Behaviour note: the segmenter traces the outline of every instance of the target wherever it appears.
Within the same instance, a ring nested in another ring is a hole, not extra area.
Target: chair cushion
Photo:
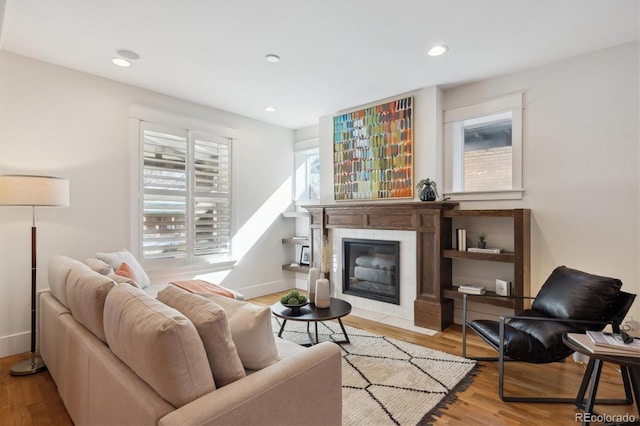
[[[505,356],[512,359],[534,363],[547,363],[562,360],[573,352],[560,341],[564,332],[578,332],[570,324],[551,321],[529,321],[522,319],[515,319],[505,325],[504,350]],[[499,349],[499,322],[491,320],[475,320],[469,324],[479,335],[496,349]],[[524,316],[543,317],[539,314],[529,310],[518,314]]]
[[[590,320],[604,320],[610,317],[612,308],[615,302],[622,283],[617,279],[590,274],[563,266],[559,266],[553,271],[541,288],[532,305],[533,309],[549,317],[569,319]]]
[[[216,387],[221,387],[247,376],[232,338],[228,320],[224,309],[212,301],[199,295],[193,294],[173,285],[169,285],[158,293],[158,300],[178,310],[193,322],[204,344]]]
[[[163,398],[178,408],[214,390],[214,381],[203,344],[194,325],[186,317],[176,310],[150,297],[141,289],[128,285],[118,285],[107,294],[104,312],[104,326],[108,345],[116,356],[120,359]]]

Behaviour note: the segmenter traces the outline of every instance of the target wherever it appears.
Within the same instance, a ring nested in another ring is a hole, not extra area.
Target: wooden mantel
[[[322,240],[328,236],[328,230],[338,228],[392,230],[407,230],[416,232],[416,274],[417,297],[414,303],[414,323],[418,326],[441,330],[453,323],[453,300],[443,298],[441,291],[441,274],[451,274],[450,259],[446,259],[441,256],[442,248],[450,248],[452,235],[451,221],[443,220],[443,211],[454,209],[459,205],[455,202],[417,202],[342,203],[325,205],[304,206],[310,213],[310,235],[313,266],[320,267]]]

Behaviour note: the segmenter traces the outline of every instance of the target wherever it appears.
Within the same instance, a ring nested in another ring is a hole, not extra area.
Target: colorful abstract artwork
[[[334,130],[333,144],[334,148],[334,200],[343,200],[413,198],[413,136],[412,117],[413,97],[405,98],[337,116],[333,118]]]

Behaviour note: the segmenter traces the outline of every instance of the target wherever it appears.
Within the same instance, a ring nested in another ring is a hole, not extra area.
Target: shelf
[[[282,243],[285,244],[293,244],[306,245],[310,245],[310,241],[307,239],[287,238],[282,238]]]
[[[515,254],[512,252],[504,252],[499,254],[493,253],[481,253],[464,251],[452,250],[443,250],[443,257],[447,258],[456,259],[466,259],[488,261],[500,262],[507,263],[515,263]]]
[[[290,212],[282,212],[282,216],[285,218],[304,218],[309,217],[309,213],[308,212],[296,211],[292,211]]]
[[[468,302],[474,302],[512,309],[513,309],[515,303],[514,299],[509,299],[502,296],[498,296],[495,292],[488,291],[483,295],[472,295],[473,297],[468,298]],[[457,285],[450,288],[442,288],[442,294],[444,298],[462,300],[464,293],[458,291]]]
[[[294,272],[299,273],[308,273],[310,268],[309,266],[301,266],[293,267],[288,264],[286,265],[282,265],[282,270]]]
[[[443,210],[443,217],[449,217],[447,218],[456,217],[497,217],[514,218],[514,210],[508,209],[490,209],[486,210]]]

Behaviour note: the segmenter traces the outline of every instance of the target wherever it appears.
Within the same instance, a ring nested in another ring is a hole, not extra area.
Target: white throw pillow
[[[221,387],[247,376],[232,337],[226,312],[223,308],[211,300],[184,290],[174,285],[170,285],[158,293],[158,300],[179,311],[193,322],[204,344],[216,387]]]
[[[100,252],[96,254],[97,258],[110,265],[115,270],[117,270],[124,261],[129,265],[138,279],[138,283],[141,288],[146,288],[151,284],[149,277],[134,255],[124,248],[122,251],[110,253],[102,253]]]
[[[269,307],[262,307],[249,303],[214,294],[203,294],[201,295],[221,306],[226,311],[233,340],[236,346],[238,354],[245,369],[258,370],[266,367],[278,361],[278,353],[271,324],[271,312]]]

